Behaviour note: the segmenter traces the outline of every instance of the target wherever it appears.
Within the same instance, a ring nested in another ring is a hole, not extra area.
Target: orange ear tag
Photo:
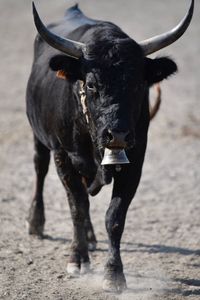
[[[65,80],[69,78],[67,77],[65,71],[62,70],[58,70],[56,74],[56,78],[57,77],[61,79],[64,79]]]

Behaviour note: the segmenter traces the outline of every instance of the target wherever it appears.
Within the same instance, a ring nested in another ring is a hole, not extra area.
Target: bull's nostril
[[[123,132],[111,130],[109,129],[107,132],[107,136],[109,143],[110,148],[111,146],[113,147],[122,148],[126,147],[126,137],[128,134],[128,132]]]
[[[110,142],[111,141],[114,139],[114,136],[113,136],[111,131],[109,129],[108,132],[107,136]]]

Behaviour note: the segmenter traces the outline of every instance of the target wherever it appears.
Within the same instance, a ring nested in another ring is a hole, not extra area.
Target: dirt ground
[[[200,61],[199,57],[200,49],[200,6],[198,0],[196,2],[194,18],[189,29],[182,39],[157,54],[173,56],[179,67],[179,73],[162,84],[163,100],[160,112],[150,127],[148,148],[142,180],[137,194],[129,209],[122,245],[122,255],[128,287],[127,292],[121,295],[106,294],[100,289],[107,248],[107,240],[104,223],[105,212],[109,204],[111,187],[105,187],[97,197],[91,199],[91,214],[98,240],[98,249],[91,254],[92,274],[76,279],[70,278],[66,272],[72,227],[68,206],[65,193],[58,179],[52,162],[45,187],[46,224],[45,229],[46,238],[41,240],[28,236],[25,222],[34,188],[34,175],[32,159],[33,153],[32,135],[25,113],[25,94],[26,84],[30,71],[32,59],[32,46],[35,33],[31,11],[31,2],[27,0],[0,0],[0,67],[1,71],[0,80],[0,299],[19,300],[24,299],[81,300],[108,299],[159,300],[163,299],[176,300],[200,299],[200,97]],[[165,31],[175,26],[185,13],[190,1],[156,0],[120,0],[81,0],[80,7],[90,16],[115,22],[137,41]],[[37,0],[36,5],[46,23],[57,20],[63,16],[64,11],[73,1]]]

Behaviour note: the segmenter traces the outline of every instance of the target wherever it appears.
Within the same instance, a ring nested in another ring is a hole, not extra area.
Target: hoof
[[[81,265],[80,274],[83,275],[89,273],[90,273],[91,269],[90,271],[90,263],[88,262],[84,262],[86,263],[81,263]]]
[[[83,275],[89,273],[90,271],[90,263],[88,262],[84,262],[86,263],[81,263],[81,266],[78,265],[80,264],[74,263],[68,263],[67,268],[67,273],[72,276],[75,277],[79,277],[79,275]]]
[[[78,264],[76,263],[68,263],[67,266],[67,272],[70,276],[71,275],[75,277],[78,277],[80,274],[80,269]]]
[[[90,241],[89,243],[88,241],[88,251],[92,251],[91,252],[96,250],[97,246],[97,242],[95,240],[94,242]]]
[[[105,292],[116,293],[117,291],[117,289],[115,285],[111,280],[105,279],[104,278],[102,287]]]
[[[103,281],[103,286],[102,284],[103,289],[105,292],[114,293],[121,293],[125,290],[127,289],[126,281],[124,275],[116,275],[116,278],[114,279],[109,279],[105,278]]]

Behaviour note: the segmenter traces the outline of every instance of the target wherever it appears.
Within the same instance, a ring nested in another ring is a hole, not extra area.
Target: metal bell
[[[126,164],[130,163],[128,159],[124,150],[122,148],[121,150],[115,149],[110,150],[112,149],[105,148],[104,156],[102,161],[101,164],[102,165],[115,165]]]

